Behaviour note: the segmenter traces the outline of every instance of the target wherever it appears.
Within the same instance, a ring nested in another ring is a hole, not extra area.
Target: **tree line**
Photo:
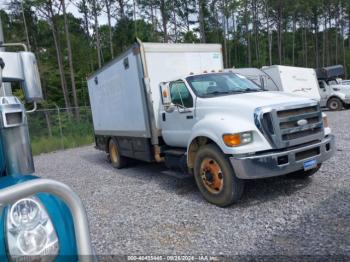
[[[344,65],[346,73],[350,72],[350,0],[138,0],[10,0],[4,10],[0,10],[6,42],[24,42],[37,55],[44,93],[47,103],[55,103],[69,108],[88,104],[86,77],[122,52],[138,38],[146,42],[197,43],[221,43],[223,47],[224,63],[225,67],[258,67],[275,64],[291,65],[316,68],[336,64]],[[106,18],[107,24],[101,24],[101,16]],[[79,118],[79,109],[74,112]],[[67,10],[78,10],[73,14]]]

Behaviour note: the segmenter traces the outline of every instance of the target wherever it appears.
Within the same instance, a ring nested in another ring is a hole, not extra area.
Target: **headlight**
[[[250,130],[249,132],[245,132],[233,134],[227,134],[223,135],[223,140],[226,146],[231,147],[235,147],[247,144],[252,142],[253,140],[253,134]]]
[[[27,198],[21,199],[9,207],[7,215],[6,228],[7,244],[8,250],[11,260],[22,261],[24,256],[29,256],[36,261],[53,261],[59,250],[59,242],[54,227],[48,214],[40,200],[35,197],[29,197]]]

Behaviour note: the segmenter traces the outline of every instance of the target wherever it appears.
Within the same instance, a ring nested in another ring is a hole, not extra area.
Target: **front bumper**
[[[335,139],[333,135],[327,135],[321,142],[305,146],[287,150],[285,151],[271,152],[263,154],[257,154],[253,156],[243,157],[229,157],[237,177],[243,179],[254,179],[278,176],[287,174],[304,169],[304,162],[308,160],[315,159],[318,165],[319,164],[330,158],[335,152]]]

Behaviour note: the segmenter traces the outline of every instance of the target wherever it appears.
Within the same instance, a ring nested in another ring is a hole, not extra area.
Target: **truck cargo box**
[[[160,92],[159,86],[161,82],[171,80],[182,75],[186,75],[192,72],[199,72],[223,69],[223,63],[221,49],[221,45],[215,44],[178,44],[156,43],[143,43],[139,41],[128,50],[97,71],[88,78],[88,87],[94,126],[94,130],[96,135],[152,138],[152,142],[156,144],[159,134],[159,118],[158,114],[161,103]]]

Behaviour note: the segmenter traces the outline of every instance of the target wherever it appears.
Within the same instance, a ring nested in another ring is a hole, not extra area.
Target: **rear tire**
[[[321,168],[322,164],[318,164],[318,166],[316,168],[312,169],[306,171],[302,170],[294,172],[288,175],[289,177],[297,179],[306,179],[312,176],[313,175]]]
[[[109,155],[108,156],[112,166],[115,168],[120,169],[126,166],[127,164],[127,158],[123,156],[121,156],[118,144],[115,138],[111,138],[109,141],[108,150]]]
[[[332,111],[339,111],[343,108],[343,104],[341,100],[338,98],[332,97],[334,98],[329,99],[327,103],[327,107]]]
[[[209,202],[218,206],[223,207],[229,206],[240,199],[244,188],[244,181],[236,177],[234,171],[228,158],[216,145],[210,144],[201,147],[197,153],[195,158],[194,169],[194,174],[197,186],[205,199]]]

